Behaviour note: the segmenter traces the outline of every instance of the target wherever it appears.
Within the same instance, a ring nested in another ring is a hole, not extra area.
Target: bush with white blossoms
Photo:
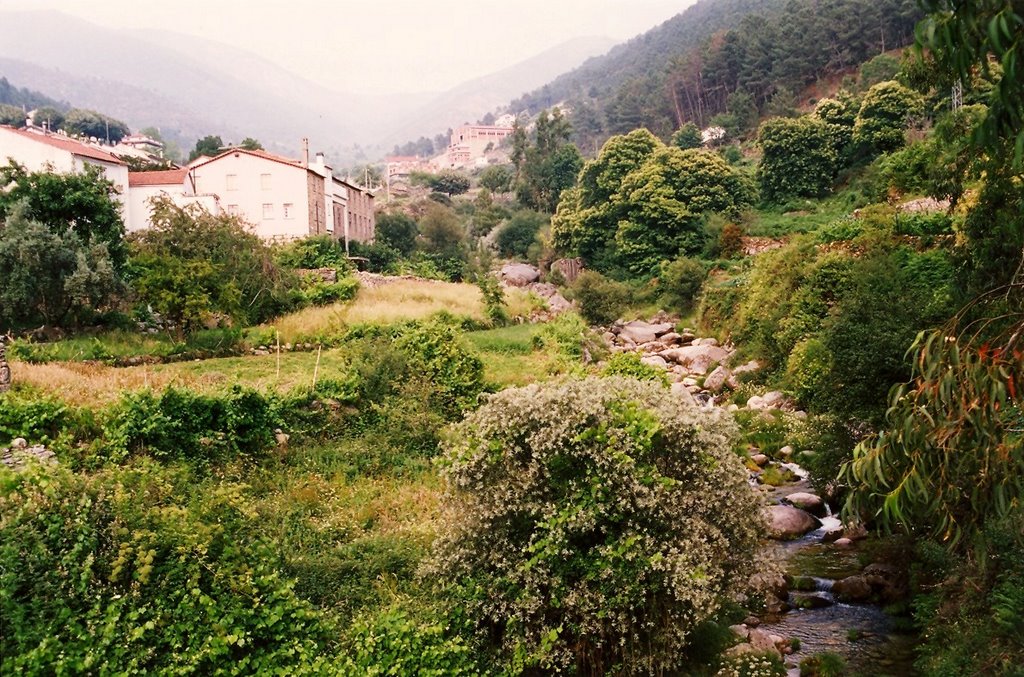
[[[657,673],[677,668],[693,627],[714,615],[723,601],[739,590],[751,573],[762,525],[759,496],[750,488],[742,463],[730,450],[737,428],[724,411],[699,408],[673,396],[657,384],[622,378],[592,378],[502,391],[448,431],[441,463],[446,486],[446,527],[438,540],[430,569],[435,576],[462,588],[470,611],[503,648],[513,667],[582,674]]]

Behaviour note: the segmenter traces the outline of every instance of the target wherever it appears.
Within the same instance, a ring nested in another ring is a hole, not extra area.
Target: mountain
[[[688,120],[704,126],[717,114],[727,113],[753,121],[766,112],[777,93],[792,98],[819,79],[848,71],[877,54],[912,42],[914,23],[923,15],[915,0],[702,0],[670,20],[530,92],[511,102],[509,111],[534,113],[560,102],[569,103],[578,146],[589,151],[609,136],[644,126],[664,138]]]
[[[133,128],[153,125],[185,147],[201,136],[216,134],[234,142],[249,135],[278,150],[296,152],[302,137],[309,137],[312,148],[328,150],[328,157],[350,159],[357,144],[369,158],[403,137],[436,133],[467,120],[475,120],[505,104],[512,97],[582,63],[586,58],[608,50],[612,42],[601,37],[573,40],[509,68],[442,93],[425,92],[396,95],[361,95],[331,90],[246,51],[201,38],[157,30],[113,30],[55,11],[13,11],[0,14],[0,74],[17,85],[45,92],[78,107],[95,109],[127,122]]]
[[[605,53],[617,43],[613,40],[605,37],[581,37],[562,43],[520,63],[486,76],[469,81],[432,98],[408,113],[382,141],[385,146],[425,135],[428,136],[465,122],[476,121],[488,112],[492,112],[523,91],[541,86],[557,76],[583,63],[592,57]]]

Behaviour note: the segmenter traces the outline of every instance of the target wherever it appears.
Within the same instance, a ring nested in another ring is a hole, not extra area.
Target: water
[[[800,659],[820,653],[831,652],[841,655],[846,661],[846,674],[879,676],[890,675],[906,677],[916,674],[912,666],[915,637],[894,632],[893,619],[878,606],[870,604],[849,604],[836,602],[831,591],[836,580],[860,573],[865,562],[861,562],[856,548],[843,549],[823,542],[824,535],[842,527],[841,522],[828,509],[820,527],[797,540],[775,544],[776,556],[791,576],[804,578],[804,591],[791,591],[790,603],[803,599],[805,605],[811,602],[824,608],[796,608],[776,619],[767,620],[760,627],[785,638],[799,638],[801,648],[785,659],[790,675],[798,676]],[[795,464],[784,464],[786,468],[801,478],[799,482],[783,487],[773,495],[774,501],[799,491],[809,491],[805,471]],[[808,577],[813,584],[813,591],[807,581]]]

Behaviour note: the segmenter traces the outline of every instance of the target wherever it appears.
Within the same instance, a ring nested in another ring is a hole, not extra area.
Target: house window
[[[294,207],[293,203],[285,203],[282,205],[283,211],[283,219],[289,219],[293,218],[293,207]]]
[[[226,190],[230,191],[234,191],[238,189],[237,184],[237,174],[226,174]]]
[[[273,219],[274,215],[273,204],[269,203],[265,203],[262,205],[263,217],[264,220]]]
[[[266,191],[271,189],[271,174],[261,174],[260,177],[261,189]]]
[[[230,215],[235,216],[239,215],[239,206],[236,204],[228,204],[227,207],[227,213]]]

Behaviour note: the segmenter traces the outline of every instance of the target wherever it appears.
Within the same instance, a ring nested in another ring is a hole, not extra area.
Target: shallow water
[[[841,655],[846,661],[848,675],[909,677],[916,674],[912,667],[915,636],[894,632],[892,618],[878,605],[837,603],[818,609],[794,609],[777,620],[763,623],[760,627],[785,638],[799,638],[800,650],[785,658],[790,675],[799,676],[799,662],[803,658],[827,651]],[[834,581],[860,572],[868,562],[862,561],[856,547],[845,549],[821,542],[824,535],[840,527],[840,521],[829,513],[822,521],[822,526],[797,540],[775,544],[777,557],[790,575],[812,577],[815,581],[815,591],[796,594],[813,594],[834,603],[831,590]],[[775,500],[794,492],[808,490],[805,480],[783,488],[774,496]]]

